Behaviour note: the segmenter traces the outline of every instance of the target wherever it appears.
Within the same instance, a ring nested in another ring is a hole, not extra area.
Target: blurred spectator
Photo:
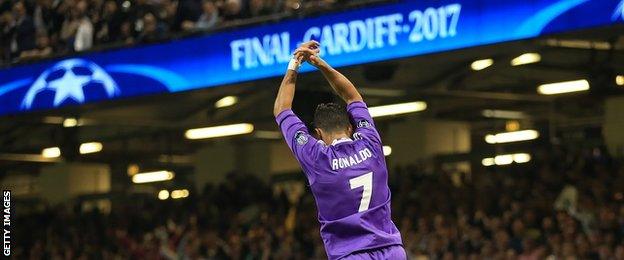
[[[43,32],[38,34],[37,39],[37,45],[35,49],[23,51],[20,56],[20,60],[30,60],[44,58],[52,54],[52,48],[50,45],[50,40],[48,36]]]
[[[63,17],[59,15],[55,9],[54,2],[53,0],[37,0],[33,16],[34,23],[37,33],[42,33],[49,34],[55,32],[59,30],[62,23]]]
[[[128,21],[125,21],[121,24],[120,29],[120,34],[118,38],[118,42],[119,41],[126,45],[131,45],[135,43],[135,40],[133,34],[132,24]]]
[[[215,4],[210,0],[205,0],[202,5],[202,12],[197,21],[193,22],[188,20],[183,21],[182,26],[183,30],[205,30],[210,29],[216,26],[219,21],[219,13],[217,8]]]
[[[176,15],[178,8],[179,1],[175,0],[162,0],[161,3],[161,9],[158,15],[159,20],[160,20],[167,24],[169,30],[174,31],[176,30],[175,24],[177,20]]]
[[[304,9],[318,12],[322,12],[330,10],[333,5],[338,1],[335,0],[321,0],[317,1],[311,1],[305,2]]]
[[[177,7],[176,13],[176,17],[174,23],[174,28],[179,29],[184,29],[184,21],[197,21],[202,14],[203,9],[201,0],[180,0]]]
[[[80,0],[76,2],[76,6],[71,9],[70,15],[63,23],[61,30],[61,38],[66,42],[69,49],[75,51],[83,51],[91,48],[93,43],[93,25],[87,15],[88,3],[84,0]]]
[[[116,1],[114,0],[107,0],[104,5],[99,23],[97,25],[98,30],[96,36],[97,42],[102,43],[107,43],[119,41],[120,39],[121,26],[123,22],[123,16]]]
[[[268,1],[266,0],[249,0],[249,12],[250,16],[254,17],[268,15],[274,13],[274,9],[270,6]]]
[[[156,18],[152,13],[147,13],[143,18],[143,29],[139,36],[138,35],[137,41],[143,43],[153,43],[161,41],[165,38],[165,32],[163,28],[159,23]]]
[[[154,17],[154,14],[158,13],[157,7],[153,5],[147,0],[136,0],[134,5],[131,5],[129,12],[129,16],[134,24],[134,31],[139,33],[143,31],[146,26],[145,18],[148,14],[152,15],[149,17]]]
[[[17,1],[13,6],[13,21],[9,21],[8,35],[11,40],[10,45],[11,56],[15,57],[19,56],[22,51],[30,50],[35,48],[35,35],[36,33],[34,24],[30,16],[28,16],[26,8],[25,3],[21,1]]]
[[[244,18],[245,16],[243,12],[243,4],[242,0],[224,0],[222,4],[222,8],[223,18],[226,21],[230,21]]]
[[[10,60],[11,54],[12,30],[14,26],[14,22],[13,15],[9,10],[0,13],[0,58],[3,60]]]

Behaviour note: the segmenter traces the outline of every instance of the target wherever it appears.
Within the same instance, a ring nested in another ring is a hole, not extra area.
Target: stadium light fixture
[[[63,127],[69,128],[79,126],[79,120],[75,118],[67,118],[63,120]]]
[[[513,163],[513,155],[509,154],[505,155],[498,155],[494,157],[494,161],[496,165],[508,165],[512,163]]]
[[[537,90],[539,94],[546,95],[551,95],[567,93],[573,92],[586,91],[590,89],[590,85],[588,81],[583,79],[584,80],[579,80],[569,81],[554,83],[540,85]]]
[[[174,199],[178,199],[185,198],[189,196],[189,191],[186,189],[183,189],[179,190],[173,190],[171,193],[171,198]]]
[[[386,146],[388,145],[384,146],[383,147],[383,152],[384,156],[388,156],[392,154],[392,150],[391,146]]]
[[[144,183],[154,182],[165,181],[173,179],[175,175],[172,171],[162,171],[146,172],[142,173],[138,173],[132,176],[132,182],[137,184]]]
[[[507,132],[495,134],[490,134],[485,136],[485,141],[490,144],[505,143],[523,141],[531,140],[539,138],[539,132],[535,130],[520,130],[522,131]]]
[[[159,191],[158,195],[158,199],[163,200],[165,200],[169,198],[170,194],[168,190],[162,190],[160,191]]]
[[[514,154],[513,157],[515,163],[526,163],[530,161],[531,159],[531,155],[527,153],[516,153],[518,154]]]
[[[479,71],[487,68],[493,65],[494,61],[493,59],[484,59],[480,60],[477,60],[471,63],[471,69],[477,71]]]
[[[527,153],[518,153],[514,154],[510,154],[498,155],[494,157],[485,158],[481,161],[483,166],[504,165],[508,165],[515,162],[515,163],[520,164],[529,162],[531,159],[531,155]]]
[[[489,118],[510,119],[523,119],[527,117],[525,113],[520,111],[500,110],[496,110],[489,109],[481,111],[482,116]]]
[[[617,75],[616,78],[616,84],[619,86],[624,86],[624,75]]]
[[[394,115],[409,113],[417,112],[425,110],[427,106],[426,102],[420,101],[415,101],[417,102],[412,102],[395,104],[379,106],[370,107],[369,112],[372,117],[378,117]]]
[[[59,147],[49,147],[51,148],[47,148],[43,149],[41,155],[45,158],[57,158],[61,156],[61,151]]]
[[[541,61],[541,55],[537,53],[525,53],[521,55],[513,59],[512,58],[511,65],[513,66],[517,66],[529,64],[536,63]]]
[[[235,105],[238,101],[238,97],[234,96],[227,96],[220,99],[216,102],[215,103],[215,108],[221,108],[230,106]]]
[[[482,165],[485,166],[490,166],[495,165],[495,163],[494,158],[484,158],[482,161]]]
[[[245,123],[238,123],[240,124],[235,124],[219,126],[191,129],[186,131],[185,136],[188,139],[203,139],[220,137],[236,135],[247,134],[253,132],[254,128],[253,124]]]
[[[88,143],[84,143],[80,145],[79,150],[80,154],[85,154],[96,153],[102,151],[103,147],[102,143],[98,142],[90,142]]]

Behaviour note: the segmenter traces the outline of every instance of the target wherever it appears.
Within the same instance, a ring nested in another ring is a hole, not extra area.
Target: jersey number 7
[[[370,203],[372,192],[373,178],[373,172],[369,172],[365,174],[354,178],[349,180],[351,190],[359,187],[363,187],[362,199],[361,199],[359,207],[358,212],[360,212],[368,210]]]

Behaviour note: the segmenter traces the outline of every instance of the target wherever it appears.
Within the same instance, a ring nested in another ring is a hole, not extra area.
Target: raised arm
[[[291,109],[295,91],[295,86],[298,72],[295,70],[290,68],[291,65],[289,65],[289,69],[287,70],[286,74],[283,79],[279,88],[276,99],[274,105],[274,109],[273,113],[276,118],[282,111],[286,110]],[[299,66],[300,61],[291,61],[291,63],[295,62],[296,64],[293,66]]]
[[[292,103],[294,98],[296,81],[299,67],[304,59],[307,55],[314,55],[318,53],[318,42],[313,41],[302,44],[296,52],[289,64],[287,71],[280,85],[274,105],[274,116],[277,117],[281,112],[292,108]],[[309,52],[301,52],[302,49],[309,50]]]
[[[348,104],[357,101],[363,101],[362,97],[353,84],[341,73],[336,70],[332,67],[326,62],[317,55],[310,55],[308,59],[310,63],[319,69],[330,84],[332,88],[336,93],[339,96]]]

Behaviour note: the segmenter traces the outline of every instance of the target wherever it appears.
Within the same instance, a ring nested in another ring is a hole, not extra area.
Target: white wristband
[[[290,61],[288,65],[288,70],[292,70],[296,72],[298,72],[300,65],[299,61],[295,58],[293,57]]]

